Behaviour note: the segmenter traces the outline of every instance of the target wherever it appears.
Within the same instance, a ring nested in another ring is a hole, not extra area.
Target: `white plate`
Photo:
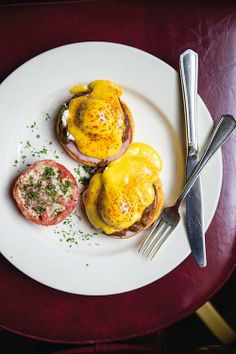
[[[90,227],[81,209],[81,221],[74,214],[67,225],[61,224],[56,227],[40,227],[26,220],[17,209],[11,195],[12,183],[26,164],[44,158],[53,158],[65,165],[73,172],[77,165],[61,148],[54,134],[55,116],[59,106],[69,97],[68,89],[75,84],[88,83],[97,79],[110,79],[124,88],[123,100],[127,103],[133,114],[135,125],[134,141],[142,141],[151,145],[159,152],[163,160],[163,170],[161,175],[165,196],[165,205],[170,205],[179,193],[184,180],[185,139],[182,107],[178,74],[175,70],[159,59],[140,50],[123,45],[101,42],[86,42],[72,44],[53,49],[34,58],[17,69],[0,85],[1,127],[0,131],[1,147],[1,190],[0,249],[3,255],[20,270],[37,281],[57,289],[76,294],[103,295],[120,293],[139,288],[157,280],[174,269],[191,253],[186,234],[183,217],[174,233],[164,245],[154,261],[148,261],[136,252],[142,234],[126,240],[109,239],[101,234],[95,235],[96,230]],[[222,178],[222,165],[221,152],[218,152],[202,173],[205,228],[206,231],[215,212],[220,193]],[[202,100],[199,98],[198,110],[200,147],[203,146],[213,124],[211,117]],[[38,155],[32,156],[33,151],[41,151]]]

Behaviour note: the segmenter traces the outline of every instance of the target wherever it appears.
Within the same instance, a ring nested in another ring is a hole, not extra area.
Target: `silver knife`
[[[186,173],[188,178],[199,159],[197,131],[197,97],[198,75],[198,54],[189,49],[180,55],[180,74],[183,97],[185,117],[187,144],[187,169]],[[186,198],[186,222],[187,232],[192,254],[197,263],[201,267],[205,267],[207,264],[205,242],[205,237],[203,223],[202,187],[201,186],[201,177],[199,176]]]

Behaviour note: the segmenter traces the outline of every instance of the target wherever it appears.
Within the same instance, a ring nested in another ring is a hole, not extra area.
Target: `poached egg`
[[[153,204],[155,200],[158,200],[158,209],[159,211],[163,203],[163,196],[160,185],[159,174],[162,168],[162,162],[160,157],[156,151],[149,145],[142,143],[132,143],[122,157],[110,163],[103,172],[97,173],[91,178],[88,188],[83,195],[83,199],[87,216],[91,223],[98,229],[109,235],[114,235],[122,230],[128,229],[133,225],[141,220],[145,210]],[[157,196],[157,190],[160,192]]]
[[[84,155],[100,159],[106,159],[118,154],[121,149],[123,142],[123,137],[126,127],[123,110],[121,105],[120,98],[122,93],[122,89],[111,81],[105,80],[96,80],[89,84],[89,86],[84,85],[80,86],[75,86],[69,91],[75,95],[70,101],[66,128],[70,136],[75,143],[79,151]]]

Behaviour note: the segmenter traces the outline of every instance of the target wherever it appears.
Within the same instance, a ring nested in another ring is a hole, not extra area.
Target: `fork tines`
[[[148,258],[149,258],[153,259],[162,245],[168,237],[173,230],[173,226],[160,218],[154,223],[154,224],[150,232],[143,240],[138,251]]]

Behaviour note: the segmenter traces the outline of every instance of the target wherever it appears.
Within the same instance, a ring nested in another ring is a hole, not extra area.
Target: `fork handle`
[[[234,117],[230,115],[222,115],[222,117],[214,128],[212,132],[210,137],[209,142],[201,158],[195,167],[188,179],[182,191],[175,204],[176,207],[180,207],[179,206],[190,190],[197,178],[203,168],[210,159],[218,149],[220,147],[224,144],[227,139],[232,133],[236,126],[236,121]]]

